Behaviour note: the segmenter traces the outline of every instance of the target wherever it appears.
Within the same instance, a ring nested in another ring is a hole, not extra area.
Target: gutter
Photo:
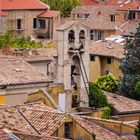
[[[49,83],[47,84],[52,83],[53,83],[53,80],[49,81],[42,81],[34,82],[20,83],[15,83],[11,84],[13,83],[9,84],[0,85],[0,89],[4,89],[8,87],[8,86],[12,86],[25,85],[38,84]]]

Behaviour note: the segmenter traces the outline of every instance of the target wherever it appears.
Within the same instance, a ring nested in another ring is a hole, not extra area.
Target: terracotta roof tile
[[[130,112],[140,112],[140,101],[132,100],[134,99],[126,98],[126,97],[111,93],[105,92],[105,94],[109,103],[111,103],[116,110],[120,113],[124,113],[128,112],[132,113]]]
[[[46,5],[38,0],[0,0],[0,5],[1,3],[0,7],[1,5],[1,10],[18,10],[23,9],[21,10],[28,9],[48,9],[49,7],[50,6]]]
[[[37,83],[44,82],[44,83],[52,81],[51,78],[42,73],[41,73],[38,71],[36,69],[26,62],[20,59],[13,57],[0,57],[0,84],[1,86],[4,85],[22,84]]]
[[[129,0],[127,1],[122,3],[118,9],[119,10],[138,10],[140,7],[140,1],[138,0]]]
[[[51,108],[46,105],[45,104],[36,102],[37,103],[29,103],[22,105],[17,105],[18,108],[24,110],[28,110],[26,109],[31,110],[36,110],[43,111],[56,112],[58,113],[59,111],[56,110]]]
[[[13,139],[9,134],[2,130],[0,130],[0,140],[13,140]],[[16,137],[15,140],[17,140]]]
[[[110,6],[110,5],[113,6],[111,5],[117,6],[121,5],[125,0],[109,0],[105,2],[105,5]]]
[[[37,133],[28,123],[21,115],[15,107],[7,107],[2,109],[0,109],[0,129],[4,129],[5,128],[12,131],[22,132],[28,134],[37,134]]]
[[[41,135],[46,136],[51,136],[58,128],[65,120],[66,119],[66,115],[61,113],[55,112],[44,111],[36,110],[31,110],[27,109],[25,110],[26,109],[22,110],[22,112],[24,115],[28,120],[41,134]]]
[[[117,59],[120,59],[124,57],[124,51],[123,46],[119,43],[112,42],[108,41],[96,41],[96,42],[91,44],[89,50],[90,48],[90,54],[98,55],[100,56],[104,56],[113,57]]]
[[[37,16],[37,17],[42,18],[52,17],[56,17],[60,15],[60,11],[56,11],[48,10],[47,11],[43,11],[42,13]]]
[[[81,0],[81,4],[83,5],[87,5],[91,6],[92,5],[96,5],[100,3],[101,2],[99,2],[95,0]]]
[[[120,25],[122,23],[115,21],[116,22],[111,22],[110,19],[110,15],[116,15],[118,6],[108,6],[101,5],[97,6],[88,6],[76,7],[72,12],[73,15],[82,14],[89,14],[88,18],[86,19],[75,19],[78,20],[83,24],[87,26],[92,29],[105,30],[116,30],[116,28],[115,27]]]
[[[136,33],[136,29],[139,25],[140,24],[140,20],[129,20],[125,22],[119,26],[117,30],[121,32],[119,33],[122,35],[134,35]]]
[[[1,11],[0,12],[0,17],[4,17],[8,15],[7,14]]]
[[[100,126],[95,123],[88,121],[85,119],[81,117],[75,115],[75,116],[72,117],[75,119],[76,123],[77,122],[85,129],[90,133],[93,134],[95,134],[97,140],[121,140],[121,137],[107,129],[104,128]]]

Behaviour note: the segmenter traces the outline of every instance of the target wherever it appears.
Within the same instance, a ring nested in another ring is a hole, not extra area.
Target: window
[[[107,58],[107,64],[111,64],[111,58]]]
[[[90,61],[95,61],[95,56],[94,55],[90,55]]]
[[[21,28],[21,19],[17,19],[17,29],[20,30]]]
[[[90,32],[90,39],[93,40],[94,40],[94,31],[92,29]]]
[[[36,29],[37,27],[37,18],[33,18],[33,29]]]
[[[104,32],[102,31],[98,31],[98,40],[103,40],[104,38]]]
[[[90,39],[95,41],[99,40],[103,40],[104,38],[104,31],[91,30],[90,33]]]
[[[38,27],[41,29],[45,29],[46,27],[46,20],[42,19],[38,19]]]
[[[86,19],[89,15],[90,14],[78,14],[78,18]]]
[[[135,19],[135,12],[130,12],[128,18],[129,19]]]
[[[64,131],[65,137],[66,138],[70,139],[71,137],[71,130],[70,123],[65,123],[64,127]]]
[[[112,70],[106,70],[106,74],[108,74],[112,73]]]
[[[110,15],[110,20],[111,22],[115,22],[115,15]]]

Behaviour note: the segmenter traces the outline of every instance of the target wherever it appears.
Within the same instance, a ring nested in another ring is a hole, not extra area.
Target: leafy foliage
[[[44,46],[40,43],[38,42],[32,41],[30,37],[27,37],[27,38],[23,36],[18,36],[15,34],[11,34],[7,33],[4,35],[0,35],[0,48],[2,48],[5,44],[9,45],[14,48],[40,48],[44,47],[47,48],[51,48],[52,46],[53,45],[48,45]]]
[[[135,134],[137,138],[137,140],[140,140],[140,117],[139,120],[136,130],[135,128]]]
[[[107,107],[104,107],[103,110],[104,111],[102,115],[101,114],[101,118],[106,119],[110,119],[111,112],[111,108]]]
[[[90,91],[89,100],[89,106],[92,107],[97,107],[98,108],[103,107],[107,105],[107,99],[105,95],[103,94],[101,90],[96,87],[94,83],[89,83],[89,93]]]
[[[49,5],[52,10],[57,10],[61,12],[61,16],[64,17],[69,17],[71,12],[73,8],[80,4],[80,0],[43,0],[41,1]]]
[[[104,90],[110,92],[115,92],[117,90],[118,84],[118,80],[111,74],[106,74],[108,75],[101,76],[96,80],[96,84],[99,89]]]
[[[140,95],[140,81],[136,83],[135,88],[136,93]]]
[[[119,88],[119,92],[124,95],[131,98],[140,99],[140,95],[137,94],[135,90],[135,86],[138,81],[140,81],[140,50],[140,25],[137,29],[137,31],[133,39],[131,38],[127,39],[126,44],[124,47],[125,51],[125,57],[121,62],[120,68],[123,74],[123,78],[122,76],[120,86]]]

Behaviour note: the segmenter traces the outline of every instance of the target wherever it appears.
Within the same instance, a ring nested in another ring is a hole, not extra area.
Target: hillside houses
[[[53,39],[55,36],[55,28],[59,26],[60,24],[60,12],[58,11],[51,11],[48,5],[46,5],[43,3],[37,0],[30,0],[26,1],[20,0],[0,0],[1,8],[1,12],[2,10],[3,14],[7,15],[7,21],[3,21],[2,19],[1,23],[4,27],[5,23],[7,26],[7,31],[13,33],[15,32],[16,33],[20,35],[28,36],[33,35],[37,37],[45,38],[49,39]]]
[[[45,42],[52,42],[47,46],[42,46],[39,48],[28,47],[30,48],[15,48],[7,42],[0,50],[0,140],[60,140],[136,140],[135,131],[140,113],[140,101],[136,101],[116,94],[103,91],[109,105],[111,104],[111,113],[108,120],[101,118],[106,109],[102,108],[89,107],[89,101],[90,95],[89,86],[89,82],[95,82],[97,78],[103,75],[111,73],[118,79],[123,75],[120,69],[121,60],[125,57],[124,46],[126,42],[126,37],[133,37],[139,24],[140,3],[136,0],[125,1],[115,0],[102,1],[98,0],[81,0],[84,5],[75,7],[71,13],[71,17],[67,18],[65,23],[61,25],[60,11],[50,10],[49,6],[37,0],[0,0],[0,32],[2,35],[6,32],[11,33],[17,33],[18,37],[23,34],[26,37],[30,36],[33,41],[43,40]],[[46,48],[51,46],[53,43],[53,48]]]

